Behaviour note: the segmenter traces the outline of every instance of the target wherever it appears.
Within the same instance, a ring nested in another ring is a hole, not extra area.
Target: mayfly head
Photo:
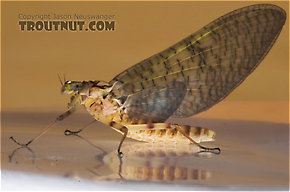
[[[86,86],[87,88],[87,82],[83,81],[84,82],[76,81],[66,81],[63,85],[61,89],[61,93],[64,94],[70,95],[73,94],[81,92]]]
[[[108,83],[103,81],[66,81],[62,84],[61,93],[64,94],[69,95],[73,95],[77,94],[84,95],[88,94],[90,88],[94,87],[98,89],[100,93],[104,94],[110,91],[111,89]]]

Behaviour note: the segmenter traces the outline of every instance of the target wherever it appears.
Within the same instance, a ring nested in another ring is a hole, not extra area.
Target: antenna
[[[63,83],[62,81],[59,74],[57,73],[58,78],[62,86],[63,86],[65,81]]]

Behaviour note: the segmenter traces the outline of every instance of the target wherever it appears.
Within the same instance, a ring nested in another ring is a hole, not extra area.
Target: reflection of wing
[[[184,98],[186,92],[186,88],[184,82],[177,82],[173,81],[163,85],[157,86],[150,88],[129,96],[124,105],[127,110],[126,112],[128,115],[129,120],[133,123],[138,123],[159,122],[163,122],[173,114],[180,105]]]
[[[189,116],[207,109],[221,100],[225,97],[247,77],[256,67],[266,55],[278,36],[285,22],[286,15],[283,9],[274,5],[264,4],[260,4],[239,9],[219,18],[195,33],[169,48],[139,63],[116,76],[110,83],[113,87],[112,91],[118,98],[123,97],[139,97],[143,90],[150,90],[157,86],[161,86],[173,81],[184,82],[187,90],[183,101],[178,108],[172,115],[179,116]],[[146,102],[150,102],[147,98]]]

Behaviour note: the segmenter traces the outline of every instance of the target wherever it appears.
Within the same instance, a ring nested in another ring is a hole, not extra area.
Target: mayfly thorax
[[[62,93],[71,95],[71,100],[68,106],[68,111],[59,116],[55,121],[36,137],[25,144],[18,143],[13,137],[10,138],[20,145],[27,146],[43,134],[58,121],[62,120],[71,114],[79,105],[83,105],[94,118],[123,134],[118,150],[119,156],[121,145],[126,137],[148,142],[177,143],[193,143],[197,145],[204,151],[219,153],[221,149],[203,147],[200,142],[213,140],[215,135],[212,130],[184,125],[171,124],[164,122],[170,117],[188,117],[206,110],[223,99],[247,77],[254,70],[267,54],[278,37],[286,19],[286,13],[282,8],[269,4],[258,4],[235,10],[215,20],[198,31],[165,50],[129,68],[115,77],[110,82],[96,81],[66,81],[62,83]],[[65,134],[78,134],[81,130],[73,132],[66,129]]]

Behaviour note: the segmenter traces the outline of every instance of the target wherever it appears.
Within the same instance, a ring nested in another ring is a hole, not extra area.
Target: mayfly
[[[209,148],[202,146],[198,142],[213,140],[214,132],[210,130],[188,126],[166,123],[164,122],[170,117],[188,117],[206,110],[223,99],[247,77],[254,70],[267,54],[278,37],[286,19],[286,13],[282,8],[269,4],[258,4],[235,10],[215,20],[198,31],[165,50],[129,68],[113,78],[110,82],[98,81],[63,81],[61,92],[72,96],[67,111],[59,116],[55,121],[36,137],[25,144],[20,144],[12,136],[11,139],[20,145],[27,146],[42,135],[57,122],[62,120],[74,112],[77,106],[83,105],[94,118],[123,134],[118,149],[118,155],[122,154],[120,150],[124,139],[128,137],[142,141],[153,142],[193,143],[199,146],[202,150],[220,152],[220,148]],[[69,133],[79,133],[82,129],[77,132],[65,131]]]

